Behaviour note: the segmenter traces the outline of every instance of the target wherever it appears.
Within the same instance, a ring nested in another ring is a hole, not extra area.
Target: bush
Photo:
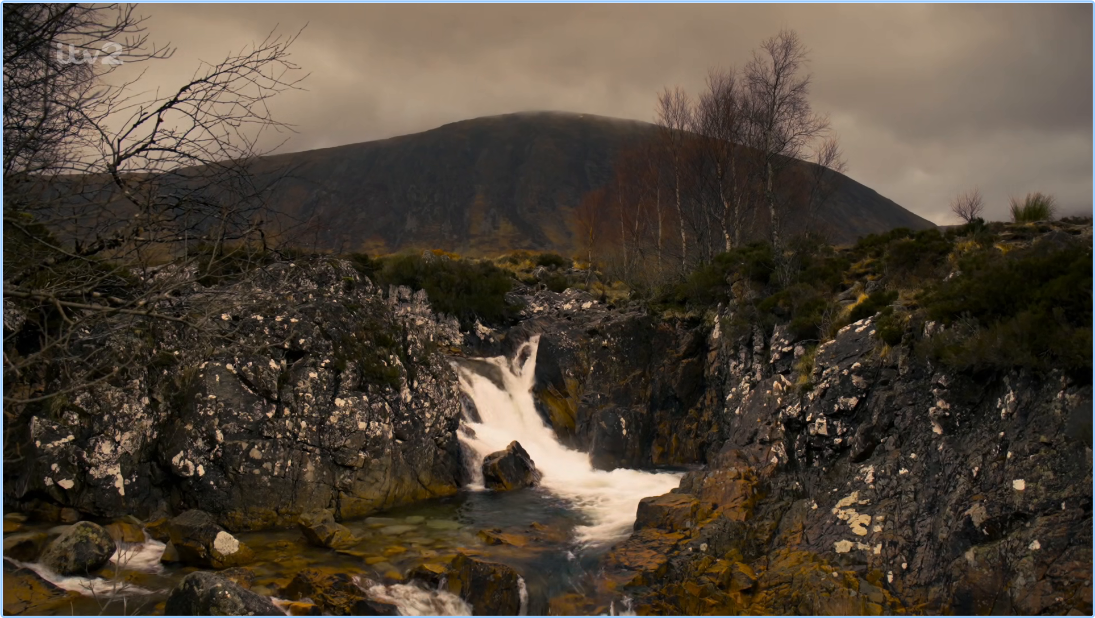
[[[982,247],[988,247],[993,245],[996,241],[996,235],[988,224],[982,218],[978,217],[970,222],[952,229],[947,232],[946,236],[951,240],[959,238],[964,238],[972,241]]]
[[[1010,208],[1013,221],[1017,223],[1025,223],[1052,220],[1055,216],[1057,208],[1056,200],[1053,196],[1036,192],[1027,194],[1021,203],[1015,198],[1010,199]]]
[[[542,253],[535,257],[535,265],[548,268],[561,268],[569,266],[571,262],[559,254],[553,253]]]
[[[801,393],[805,393],[813,389],[814,385],[811,378],[815,363],[817,349],[818,345],[811,345],[806,348],[804,353],[795,363],[795,372],[797,373],[796,386]]]
[[[1080,245],[1061,247],[1041,241],[1028,249],[1012,251],[1006,255],[990,250],[967,254],[959,262],[961,274],[930,289],[920,298],[927,317],[947,325],[947,329],[924,344],[929,355],[951,367],[977,369],[1007,369],[1023,367],[1042,372],[1059,366],[1077,378],[1089,380],[1091,376],[1092,314],[1092,287],[1091,248]]]
[[[558,273],[550,273],[541,280],[547,288],[552,291],[557,293],[561,293],[570,287],[569,281],[565,275]]]
[[[512,289],[513,280],[507,272],[490,263],[448,259],[440,257],[425,260],[422,255],[400,255],[370,260],[367,256],[352,258],[351,262],[361,272],[368,275],[383,289],[391,285],[404,285],[416,290],[426,290],[433,310],[451,315],[459,319],[465,328],[472,326],[477,319],[488,324],[499,324],[513,319],[517,308],[508,304],[504,296]]]
[[[771,247],[765,243],[753,243],[716,256],[711,262],[700,266],[688,276],[686,280],[672,287],[663,294],[660,300],[665,303],[697,308],[706,308],[729,300],[731,291],[731,280],[741,280],[763,289],[768,286],[774,269],[774,261]]]
[[[880,313],[876,325],[876,334],[879,339],[891,347],[896,346],[901,343],[906,329],[905,327],[907,316],[894,310],[894,306],[884,307]]]
[[[758,311],[774,318],[769,322],[787,321],[789,330],[793,340],[818,339],[826,310],[832,305],[827,291],[799,282],[766,298],[757,305]]]
[[[865,299],[853,307],[848,318],[850,322],[856,322],[862,319],[872,317],[884,308],[890,305],[897,299],[898,295],[897,291],[890,291],[880,290],[872,293]]]
[[[908,284],[937,278],[943,275],[947,257],[952,249],[952,242],[936,229],[921,230],[910,236],[891,240],[886,247],[883,260],[886,273],[897,282]]]

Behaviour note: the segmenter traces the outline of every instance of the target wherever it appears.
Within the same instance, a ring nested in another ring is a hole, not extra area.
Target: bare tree
[[[710,161],[713,174],[712,178],[721,208],[720,220],[725,252],[741,243],[743,198],[742,160],[744,153],[741,145],[745,140],[748,119],[746,103],[737,72],[733,69],[727,70],[716,70],[709,71],[707,82],[707,91],[701,96],[698,106],[696,128],[702,139],[703,157]]]
[[[678,214],[681,243],[680,260],[682,273],[686,270],[688,251],[688,242],[682,194],[682,184],[684,180],[686,152],[690,135],[689,130],[692,125],[692,107],[690,99],[684,90],[678,87],[672,89],[666,88],[659,96],[656,123],[662,130],[661,137],[670,162],[673,179],[674,203]]]
[[[762,159],[763,191],[769,213],[771,241],[774,247],[781,247],[781,207],[777,190],[777,178],[784,169],[802,156],[809,144],[819,137],[824,137],[829,127],[828,119],[813,112],[808,98],[811,75],[804,72],[808,52],[794,31],[784,30],[764,42],[745,67],[745,77],[748,89],[751,126],[750,145],[758,149]]]
[[[975,219],[979,218],[984,209],[984,204],[982,195],[978,188],[961,193],[951,201],[951,211],[957,216],[967,223],[972,223]]]
[[[100,343],[119,333],[152,331],[159,322],[206,330],[213,319],[211,304],[194,301],[181,293],[202,281],[266,253],[265,225],[272,219],[264,200],[276,183],[279,173],[255,170],[260,139],[266,131],[290,129],[271,116],[267,102],[278,93],[298,87],[297,66],[289,60],[289,49],[296,37],[271,35],[215,64],[202,63],[189,81],[164,97],[137,92],[138,80],[112,85],[103,79],[122,62],[141,62],[170,56],[170,48],[148,46],[142,20],[129,5],[5,5],[4,209],[5,403],[29,403],[80,389],[120,374],[126,367]]]
[[[592,277],[594,270],[594,250],[600,242],[608,208],[608,198],[606,189],[602,188],[591,191],[585,195],[574,213],[574,221],[580,246],[584,253],[588,263],[587,276],[587,286],[591,284]]]

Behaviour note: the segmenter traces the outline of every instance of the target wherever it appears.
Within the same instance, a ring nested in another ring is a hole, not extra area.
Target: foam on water
[[[131,584],[121,579],[107,579],[98,577],[65,576],[56,573],[44,565],[36,562],[27,563],[5,558],[17,566],[31,570],[47,581],[62,589],[94,597],[114,597],[152,594],[152,591]],[[160,573],[163,569],[160,559],[165,549],[165,544],[151,539],[146,536],[146,541],[142,543],[118,543],[118,547],[110,559],[113,567],[118,571],[133,570],[151,573]]]
[[[460,439],[474,455],[473,468],[479,469],[486,455],[504,449],[513,440],[517,440],[529,454],[542,474],[542,487],[567,501],[591,522],[576,529],[579,540],[586,543],[600,543],[618,540],[629,533],[634,522],[638,502],[644,497],[661,495],[678,486],[681,475],[676,473],[655,473],[623,469],[604,471],[593,469],[588,454],[568,448],[559,442],[551,428],[544,423],[536,409],[532,394],[539,334],[522,345],[512,362],[502,356],[482,360],[498,367],[505,388],[500,388],[491,380],[465,367],[457,366],[462,389],[476,406],[481,422],[467,422],[475,436],[461,432]]]
[[[472,616],[472,608],[464,601],[458,597],[446,591],[438,590],[426,590],[417,586],[408,584],[376,584],[369,587],[368,591],[371,597],[377,600],[395,604],[399,609],[402,616]]]

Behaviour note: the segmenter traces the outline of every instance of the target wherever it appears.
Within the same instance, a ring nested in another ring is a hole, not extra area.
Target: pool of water
[[[256,576],[252,591],[274,597],[303,569],[342,573],[381,583],[402,583],[411,568],[427,563],[447,563],[458,551],[511,566],[521,573],[528,591],[528,614],[545,614],[549,598],[573,591],[591,592],[590,573],[611,543],[593,543],[580,539],[575,530],[590,523],[566,501],[539,487],[508,492],[470,491],[393,510],[371,517],[343,522],[359,540],[355,545],[339,550],[310,546],[298,529],[242,533],[235,535],[255,552],[255,561],[247,566]],[[151,540],[142,545],[125,545],[115,556],[115,562],[93,578],[60,578],[36,564],[24,565],[64,588],[81,593],[81,597],[56,610],[53,614],[122,615],[163,613],[163,602],[171,588],[195,568],[158,562],[164,545]],[[50,526],[31,526],[21,531],[48,530]]]

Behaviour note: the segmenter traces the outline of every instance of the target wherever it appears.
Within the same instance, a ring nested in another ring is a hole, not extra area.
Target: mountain
[[[265,157],[259,164],[259,170],[291,169],[275,191],[275,208],[309,224],[297,232],[300,241],[340,252],[357,251],[380,253],[409,248],[437,248],[470,255],[495,253],[512,249],[573,251],[572,212],[586,193],[608,183],[618,153],[652,138],[658,128],[648,123],[583,114],[551,112],[530,112],[480,118],[452,123],[425,132],[364,143]],[[921,229],[934,225],[844,175],[838,175],[835,192],[820,211],[820,221],[835,242],[849,242],[864,234],[902,227]]]

